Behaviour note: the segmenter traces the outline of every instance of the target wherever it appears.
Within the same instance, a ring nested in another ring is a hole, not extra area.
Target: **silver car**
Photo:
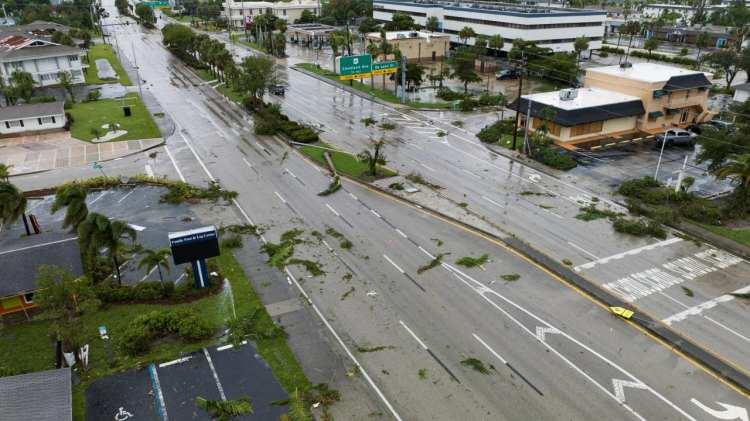
[[[695,145],[695,140],[696,134],[687,130],[679,129],[669,129],[664,133],[656,136],[656,143],[659,147],[664,141],[666,136],[666,146],[680,145],[691,146]]]

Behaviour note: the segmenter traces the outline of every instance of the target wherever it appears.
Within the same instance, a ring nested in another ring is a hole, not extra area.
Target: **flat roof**
[[[450,34],[436,32],[426,31],[415,31],[389,31],[385,33],[387,40],[410,39],[423,38],[441,37],[448,38]],[[375,38],[380,39],[382,34],[378,32],[367,33],[367,38]]]
[[[606,105],[634,101],[640,101],[641,98],[598,88],[578,88],[576,98],[569,100],[564,100],[560,99],[560,91],[553,91],[521,96],[524,98],[539,103],[563,110],[575,110],[593,107],[598,107]]]
[[[651,83],[662,82],[667,82],[671,77],[698,74],[704,73],[703,72],[655,63],[632,63],[633,66],[624,68],[617,65],[588,68],[586,73],[591,72],[601,73],[624,78]]]
[[[488,1],[462,1],[440,0],[373,0],[373,3],[392,4],[398,4],[411,7],[434,8],[442,8],[448,10],[453,10],[487,14],[492,14],[534,18],[536,17],[565,16],[586,16],[595,15],[606,18],[606,11],[599,10],[552,7],[538,5],[524,5],[513,3],[507,3]]]

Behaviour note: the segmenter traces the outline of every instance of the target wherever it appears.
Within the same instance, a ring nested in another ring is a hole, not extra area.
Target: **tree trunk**
[[[118,280],[118,285],[122,286],[122,280],[119,265],[118,261],[115,255],[112,256],[116,271]]]
[[[160,280],[160,281],[163,285],[164,282],[162,272],[160,267],[157,263],[157,268]]]

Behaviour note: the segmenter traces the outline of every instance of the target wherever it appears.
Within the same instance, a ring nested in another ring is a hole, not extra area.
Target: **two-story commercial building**
[[[281,19],[288,21],[288,23],[293,23],[301,17],[302,13],[306,10],[319,16],[320,2],[307,0],[294,0],[286,2],[249,1],[237,1],[228,0],[223,3],[223,13],[231,28],[237,30],[245,29],[245,25],[250,23],[254,17],[267,13],[271,13]]]
[[[632,134],[652,134],[659,133],[670,127],[681,127],[710,120],[712,115],[708,108],[708,93],[711,83],[705,73],[654,63],[635,63],[629,66],[609,66],[587,69],[583,88],[524,95],[509,106],[520,111],[525,120],[527,112],[532,117],[530,129],[537,130],[544,122],[549,135],[557,144],[570,144],[583,143]]]
[[[441,32],[449,34],[452,43],[464,43],[458,35],[462,28],[471,27],[477,35],[487,36],[500,35],[505,41],[503,50],[508,51],[512,46],[513,39],[536,42],[539,46],[549,48],[555,51],[574,51],[573,44],[576,38],[585,37],[589,39],[589,48],[594,49],[600,48],[606,19],[606,11],[550,7],[481,1],[468,2],[437,0],[373,0],[373,16],[377,21],[386,22],[391,20],[394,13],[404,13],[411,16],[417,24],[424,26],[428,18],[433,17],[437,18]],[[465,41],[472,46],[475,39],[471,38]]]
[[[398,49],[405,56],[407,60],[413,61],[430,60],[434,61],[443,58],[447,55],[450,43],[450,38],[448,34],[426,31],[392,31],[385,33],[386,40],[394,49]],[[382,40],[381,33],[375,32],[366,34],[366,39],[368,43],[380,44]]]
[[[0,75],[7,84],[14,71],[21,71],[30,73],[39,87],[60,84],[59,76],[61,72],[68,72],[74,84],[85,83],[81,57],[85,54],[80,48],[57,44],[50,41],[22,35],[8,35],[0,38]]]

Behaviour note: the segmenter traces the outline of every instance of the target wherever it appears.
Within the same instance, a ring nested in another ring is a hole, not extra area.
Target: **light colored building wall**
[[[450,40],[448,36],[443,34],[437,34],[428,38],[419,37],[411,38],[407,38],[388,40],[389,44],[401,51],[405,55],[408,60],[433,60],[433,52],[436,60],[445,57],[450,46]],[[379,35],[368,35],[368,41],[376,43],[380,43],[381,39]]]
[[[60,129],[65,126],[66,119],[64,114],[52,115],[54,116],[39,117],[0,121],[0,135],[39,131]]]
[[[303,2],[301,1],[272,3],[268,2],[234,2],[230,1],[224,3],[224,15],[228,20],[234,29],[240,29],[244,28],[245,17],[248,16],[252,18],[269,12],[281,19],[285,20],[289,23],[293,23],[302,16],[303,10],[308,10],[314,14],[318,14],[318,2]]]
[[[610,136],[614,134],[635,130],[638,118],[635,116],[616,118],[604,121],[600,132],[589,133],[578,136],[572,136],[572,127],[561,127],[559,136],[557,136],[550,134],[547,135],[558,143],[564,143],[593,138]]]
[[[71,73],[73,84],[79,84],[85,82],[80,56],[78,55],[63,55],[65,56],[25,59],[26,60],[4,62],[0,67],[0,73],[7,84],[14,71],[19,70],[30,73],[36,82],[38,86],[47,86],[59,84],[59,73],[65,71]]]

